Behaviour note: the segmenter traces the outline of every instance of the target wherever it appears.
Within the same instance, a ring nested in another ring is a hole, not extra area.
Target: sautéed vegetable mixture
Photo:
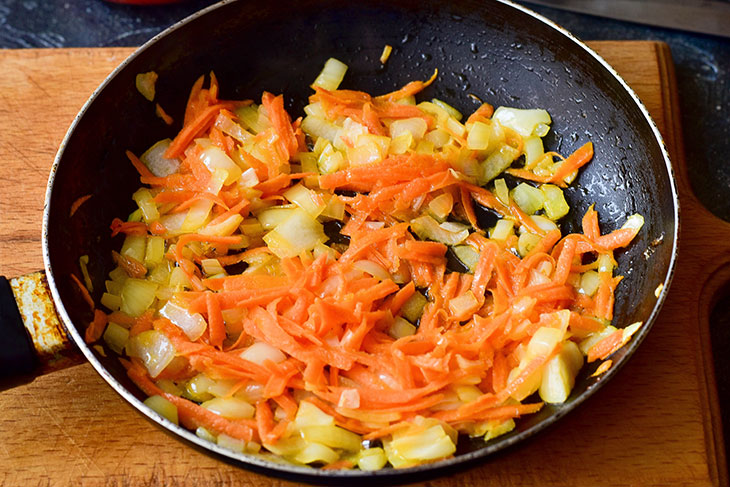
[[[610,368],[610,355],[628,341],[641,323],[618,329],[611,325],[616,285],[614,250],[628,245],[640,230],[644,218],[633,214],[617,230],[602,235],[593,207],[583,217],[581,234],[562,235],[557,222],[570,211],[562,192],[594,154],[590,141],[565,158],[542,147],[552,119],[543,109],[494,108],[485,102],[467,118],[440,99],[417,102],[415,96],[436,79],[410,82],[396,91],[378,96],[338,88],[348,67],[331,58],[315,81],[304,117],[294,119],[284,108],[283,96],[264,93],[259,102],[221,100],[215,75],[199,79],[192,88],[180,132],[171,140],[160,140],[142,155],[126,154],[139,172],[142,186],[132,196],[138,207],[126,220],[112,221],[112,233],[125,236],[100,302],[107,311],[96,310],[86,336],[88,342],[102,340],[121,357],[131,379],[149,396],[145,404],[169,420],[184,425],[201,437],[237,452],[274,456],[297,464],[367,470],[407,467],[451,457],[461,434],[488,440],[513,430],[516,418],[567,399],[584,361],[604,360],[597,373]]]

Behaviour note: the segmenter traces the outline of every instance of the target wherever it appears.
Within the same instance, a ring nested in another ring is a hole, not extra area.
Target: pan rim
[[[132,406],[150,420],[183,439],[230,462],[270,474],[312,482],[332,482],[345,479],[350,480],[388,479],[395,481],[430,475],[435,476],[446,470],[466,467],[522,442],[549,427],[591,397],[622,368],[647,335],[662,308],[675,273],[678,254],[680,229],[680,209],[676,179],[667,148],[659,129],[643,103],[632,89],[608,62],[570,32],[551,20],[523,6],[508,0],[493,0],[530,16],[562,35],[599,63],[630,97],[633,103],[639,110],[652,132],[654,141],[658,144],[668,176],[674,211],[674,227],[671,256],[663,283],[663,291],[657,299],[650,314],[637,334],[626,347],[626,355],[603,375],[602,380],[588,388],[566,407],[558,410],[546,419],[514,435],[489,443],[479,449],[437,462],[403,469],[388,468],[370,472],[355,470],[323,470],[272,461],[259,456],[235,453],[203,439],[186,429],[162,418],[146,406],[111,374],[97,358],[76,328],[61,298],[52,269],[48,237],[54,180],[65,149],[87,111],[110,82],[136,58],[163,38],[198,18],[229,4],[245,0],[223,0],[202,9],[175,23],[154,36],[133,52],[114,69],[92,93],[74,118],[59,147],[51,169],[46,190],[42,229],[42,240],[44,267],[57,311],[66,329],[85,357],[106,382]]]

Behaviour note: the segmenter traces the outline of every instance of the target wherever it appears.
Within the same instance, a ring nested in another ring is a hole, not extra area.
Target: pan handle
[[[70,339],[57,315],[44,272],[37,272],[8,280],[0,275],[0,336],[2,340],[0,347],[0,391],[29,382],[39,375],[81,363],[84,358]]]

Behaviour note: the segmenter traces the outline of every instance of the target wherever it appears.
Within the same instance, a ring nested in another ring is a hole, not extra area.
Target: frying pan
[[[564,30],[524,8],[503,1],[373,0],[343,3],[334,0],[274,1],[258,4],[241,0],[222,2],[204,10],[153,38],[113,72],[91,97],[73,123],[57,155],[49,180],[43,226],[43,249],[46,275],[59,315],[69,335],[102,377],[136,409],[180,438],[223,459],[257,471],[303,481],[329,484],[416,481],[470,466],[541,431],[585,401],[620,369],[648,333],[671,281],[677,249],[678,199],[670,164],[658,130],[635,95],[604,61]],[[596,365],[586,367],[578,377],[571,397],[563,405],[545,406],[539,413],[521,419],[514,431],[488,443],[462,438],[454,458],[408,469],[371,472],[320,470],[273,462],[224,450],[158,417],[140,402],[145,398],[128,379],[112,352],[105,356],[83,343],[84,328],[91,318],[88,307],[67,277],[77,271],[79,255],[90,255],[89,270],[96,289],[100,289],[112,265],[111,250],[121,245],[120,237],[110,238],[109,221],[134,209],[131,194],[139,186],[137,174],[125,158],[125,149],[139,154],[157,140],[173,135],[179,127],[167,127],[134,88],[136,74],[153,70],[158,73],[157,100],[176,120],[180,120],[190,86],[199,75],[213,71],[221,82],[222,98],[258,98],[263,90],[284,94],[290,113],[300,113],[310,93],[309,85],[328,57],[336,57],[351,66],[342,86],[377,93],[388,92],[414,79],[426,79],[438,68],[438,80],[423,93],[423,99],[441,98],[467,114],[477,108],[471,94],[494,105],[548,109],[554,122],[545,147],[568,154],[590,139],[594,143],[595,155],[565,195],[573,211],[560,222],[564,232],[580,231],[581,216],[594,203],[604,232],[618,228],[632,213],[641,213],[647,222],[630,248],[617,253],[618,273],[626,277],[617,288],[614,324],[620,327],[642,320],[644,325],[630,343],[612,356],[614,366],[600,377],[591,377]],[[69,209],[79,195],[94,195],[71,219]],[[386,43],[395,49],[384,66],[378,59]]]

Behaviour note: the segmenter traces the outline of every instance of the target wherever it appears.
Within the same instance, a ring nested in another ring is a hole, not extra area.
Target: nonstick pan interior
[[[334,483],[346,476],[402,478],[406,474],[409,480],[436,475],[435,470],[469,464],[535,433],[575,407],[615,373],[642,340],[658,310],[657,285],[669,285],[675,256],[678,214],[676,192],[665,151],[645,110],[606,65],[565,33],[520,8],[500,2],[472,1],[403,0],[346,2],[312,1],[224,2],[176,26],[143,47],[104,83],[76,120],[59,153],[49,187],[44,231],[45,256],[59,311],[76,342],[105,379],[139,409],[141,397],[111,352],[105,358],[83,345],[83,332],[92,315],[69,281],[81,255],[88,254],[95,289],[102,289],[111,264],[111,249],[121,246],[121,237],[110,238],[109,224],[114,217],[125,216],[135,208],[130,196],[139,185],[138,175],[125,157],[125,149],[139,154],[157,140],[176,134],[190,88],[196,78],[213,70],[220,81],[222,98],[259,98],[263,90],[284,94],[290,114],[299,114],[311,92],[309,87],[327,58],[336,57],[350,66],[342,87],[377,93],[391,91],[414,79],[426,80],[438,68],[438,79],[418,99],[438,97],[468,114],[479,106],[470,94],[494,105],[548,109],[554,122],[545,147],[566,155],[591,139],[596,155],[565,195],[573,211],[562,221],[563,232],[579,231],[582,214],[594,203],[604,232],[618,228],[631,213],[644,215],[646,224],[630,248],[618,254],[619,273],[626,277],[617,289],[614,325],[622,327],[640,320],[647,323],[630,344],[613,355],[614,367],[600,379],[590,377],[591,366],[579,376],[572,396],[564,405],[545,407],[540,413],[521,419],[515,431],[493,442],[462,441],[455,459],[402,471],[386,470],[370,474],[354,471],[318,471],[225,454],[242,465],[276,474]],[[155,116],[154,107],[135,90],[135,75],[149,71],[158,72],[157,100],[176,121],[171,129]],[[93,194],[92,204],[83,205],[73,219],[69,218],[70,203],[84,194]],[[189,432],[168,424],[168,428],[199,446],[205,444]],[[394,47],[385,66],[378,60],[386,43]]]

